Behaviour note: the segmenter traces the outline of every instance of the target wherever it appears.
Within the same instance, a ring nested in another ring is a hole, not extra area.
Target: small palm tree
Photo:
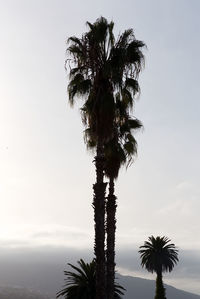
[[[76,270],[74,272],[70,271],[64,271],[64,275],[65,274],[67,278],[65,280],[65,288],[58,292],[56,298],[63,296],[67,299],[95,299],[96,293],[96,285],[95,287],[96,279],[96,263],[94,259],[91,263],[85,263],[81,258],[79,262],[78,260],[78,267],[73,265],[69,263],[68,265],[74,270]],[[115,286],[114,299],[122,299],[121,295],[123,295],[124,288],[118,284],[115,283]]]
[[[148,241],[145,241],[143,246],[140,246],[141,249],[139,251],[141,259],[141,265],[147,269],[151,273],[155,272],[157,274],[156,283],[156,290],[155,299],[166,299],[165,294],[165,289],[163,285],[162,276],[162,272],[171,272],[178,261],[178,251],[173,243],[169,243],[171,240],[164,236],[162,237],[156,237],[152,236],[148,238]]]

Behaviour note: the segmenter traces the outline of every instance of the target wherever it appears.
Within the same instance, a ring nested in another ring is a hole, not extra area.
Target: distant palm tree
[[[130,108],[131,107],[134,96],[138,88],[137,78],[141,69],[144,59],[141,49],[145,46],[143,42],[136,39],[132,29],[125,30],[115,41],[113,32],[114,22],[109,23],[105,18],[101,17],[92,24],[88,22],[89,30],[80,38],[74,37],[70,37],[68,51],[70,58],[66,61],[70,63],[70,79],[68,87],[69,101],[73,105],[75,97],[81,97],[85,99],[82,110],[83,121],[87,129],[89,128],[96,145],[96,155],[95,159],[96,173],[96,183],[93,185],[94,193],[93,205],[94,209],[95,231],[95,238],[94,251],[96,259],[96,299],[106,298],[105,289],[105,196],[106,184],[104,181],[104,165],[105,161],[104,152],[104,144],[113,138],[113,134],[116,103],[114,99],[125,100]]]
[[[75,271],[64,271],[64,275],[65,274],[67,278],[65,280],[65,288],[58,292],[56,297],[58,298],[59,297],[64,296],[64,298],[69,299],[95,299],[96,293],[96,288],[95,284],[96,280],[96,264],[94,258],[91,263],[85,263],[81,258],[79,262],[78,260],[78,267],[71,264],[67,264]],[[114,299],[122,299],[121,295],[123,295],[124,288],[118,284],[115,283],[114,295]]]
[[[165,289],[163,285],[162,276],[162,272],[170,272],[173,270],[174,266],[178,261],[178,251],[173,243],[169,243],[171,240],[164,236],[159,238],[159,236],[155,238],[152,236],[147,239],[150,241],[145,241],[143,246],[140,246],[141,249],[139,251],[141,259],[141,265],[147,269],[151,273],[155,272],[157,274],[156,283],[156,290],[155,299],[166,299],[165,294]]]

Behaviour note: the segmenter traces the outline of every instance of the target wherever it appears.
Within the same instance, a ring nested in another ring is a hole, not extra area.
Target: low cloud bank
[[[0,248],[0,284],[5,285],[20,286],[34,289],[54,296],[56,292],[62,288],[64,280],[63,270],[67,268],[67,263],[75,263],[81,258],[90,261],[93,255],[92,250],[78,248],[58,247],[42,246],[44,247],[26,248]],[[186,251],[181,251],[179,255],[180,261],[178,265],[174,269],[172,273],[164,275],[165,282],[179,288],[200,294],[199,279],[200,281],[200,254],[196,251],[188,250]],[[116,257],[118,270],[123,274],[127,274],[140,277],[154,279],[155,276],[142,269],[140,265],[139,255],[137,249],[131,249],[126,248],[119,250],[118,249]]]

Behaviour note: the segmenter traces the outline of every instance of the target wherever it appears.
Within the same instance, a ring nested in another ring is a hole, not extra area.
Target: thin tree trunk
[[[107,223],[106,227],[107,237],[107,246],[106,255],[107,261],[106,259],[107,271],[106,279],[107,295],[107,299],[113,299],[114,297],[114,292],[115,272],[115,240],[116,220],[116,206],[117,208],[116,201],[116,197],[114,194],[114,180],[111,178],[109,182],[109,193],[107,199],[106,209],[107,215]]]
[[[106,299],[105,276],[105,219],[105,192],[107,184],[103,182],[104,176],[104,161],[103,148],[100,141],[97,146],[97,154],[95,158],[96,172],[96,183],[93,185],[94,195],[93,203],[94,211],[95,233],[94,252],[96,259],[96,299]]]
[[[165,290],[162,279],[162,272],[158,272],[157,274],[156,283],[156,290],[155,299],[166,299],[165,294]]]

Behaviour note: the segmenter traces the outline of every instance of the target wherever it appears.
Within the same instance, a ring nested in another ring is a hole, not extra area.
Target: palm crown
[[[175,264],[177,264],[178,260],[178,251],[173,243],[169,243],[171,240],[164,236],[163,237],[159,237],[159,236],[155,238],[152,236],[147,239],[150,241],[145,241],[144,245],[140,247],[139,253],[141,254],[141,263],[142,267],[144,267],[150,272],[162,273],[163,272],[171,272]]]
[[[57,298],[61,296],[64,296],[64,298],[71,299],[95,299],[96,289],[95,285],[96,269],[96,263],[94,258],[92,262],[88,263],[84,262],[81,258],[79,262],[78,260],[78,266],[75,266],[69,263],[68,265],[74,270],[72,271],[64,271],[65,276],[67,277],[65,280],[65,285],[64,289],[63,289],[57,293]],[[120,299],[123,294],[122,290],[126,290],[123,287],[116,283],[115,284],[115,288],[114,299]]]
[[[128,167],[133,159],[133,158],[137,153],[137,142],[134,136],[134,134],[137,130],[142,128],[142,123],[137,119],[129,115],[128,107],[126,102],[118,99],[117,98],[115,108],[115,115],[113,125],[113,134],[112,138],[108,141],[104,143],[104,159],[105,157],[104,167],[105,175],[109,178],[117,179],[120,167],[125,164]],[[92,134],[91,129],[87,128],[85,131],[85,141],[87,145],[88,149],[94,150],[97,147],[96,140]]]
[[[139,86],[137,78],[144,61],[144,57],[140,48],[145,47],[143,42],[136,40],[132,29],[128,29],[115,40],[113,33],[114,22],[108,23],[106,19],[101,16],[94,24],[88,23],[89,31],[80,38],[74,37],[70,37],[68,41],[70,45],[67,50],[72,58],[67,60],[70,64],[70,81],[68,86],[69,98],[72,105],[76,96],[86,96],[86,100],[82,108],[83,120],[86,126],[94,136],[93,138],[100,138],[107,141],[112,136],[113,122],[115,115],[115,108],[116,100],[126,102],[127,106],[132,107],[135,94],[139,91]]]

